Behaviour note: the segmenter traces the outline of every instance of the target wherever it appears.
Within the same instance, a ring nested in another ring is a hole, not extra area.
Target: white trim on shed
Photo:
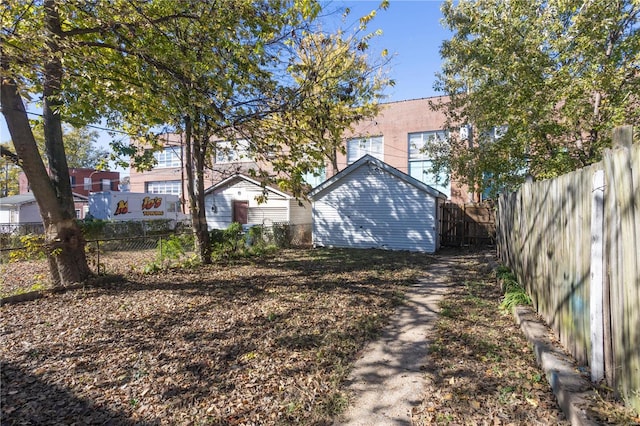
[[[247,225],[261,225],[270,226],[274,223],[281,222],[287,222],[291,224],[311,224],[311,208],[310,203],[298,200],[291,195],[269,186],[264,186],[258,181],[241,174],[236,174],[217,183],[205,191],[205,204],[208,229],[225,229],[232,223],[233,219],[234,202],[247,202]],[[259,203],[257,198],[266,195],[266,201]]]
[[[377,159],[371,156],[366,155],[342,171],[312,190],[308,195],[313,202],[313,242],[315,246],[366,248],[377,248],[395,250],[406,250],[424,252],[435,252],[439,246],[438,213],[440,204],[446,200],[446,195]]]

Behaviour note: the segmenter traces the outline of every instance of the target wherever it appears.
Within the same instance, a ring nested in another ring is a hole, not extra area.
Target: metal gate
[[[489,203],[474,203],[466,204],[444,203],[441,206],[440,219],[440,238],[442,246],[486,246],[495,244],[495,207]]]

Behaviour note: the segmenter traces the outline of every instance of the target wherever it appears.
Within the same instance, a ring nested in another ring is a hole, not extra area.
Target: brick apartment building
[[[430,102],[446,101],[446,98],[437,97],[393,102],[381,104],[380,112],[375,118],[361,121],[345,137],[347,155],[338,154],[337,162],[339,170],[333,170],[330,166],[317,177],[310,177],[308,183],[312,186],[318,185],[367,153],[446,194],[450,201],[458,203],[466,203],[473,199],[466,187],[451,179],[446,185],[444,181],[447,176],[440,176],[438,180],[429,170],[431,162],[421,150],[427,140],[442,140],[448,136],[444,128],[445,118],[442,113],[431,109]],[[158,163],[153,170],[145,172],[130,171],[130,188],[132,192],[166,193],[180,195],[186,194],[185,172],[182,162],[182,144],[181,135],[169,134],[163,136],[165,149],[154,154]],[[206,176],[205,189],[236,173],[243,173],[258,166],[248,152],[241,149],[232,150],[224,146],[224,142],[218,142],[219,151],[216,155],[213,166]]]
[[[87,197],[90,192],[111,191],[119,191],[120,181],[120,173],[111,171],[98,171],[92,168],[70,168],[69,172],[73,193],[82,196]],[[29,181],[24,173],[20,173],[18,177],[19,183],[19,194],[25,194],[31,192]]]

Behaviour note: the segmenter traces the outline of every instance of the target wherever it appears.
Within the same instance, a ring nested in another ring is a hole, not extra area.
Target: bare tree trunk
[[[61,208],[53,185],[38,151],[35,139],[30,126],[24,105],[14,82],[9,79],[2,79],[0,96],[3,107],[3,113],[18,157],[23,170],[31,183],[32,189],[37,202],[46,232],[46,239],[48,248],[50,272],[53,283],[57,286],[64,286],[85,280],[90,274],[84,250],[84,239],[80,229],[73,218],[69,217],[68,212]]]
[[[197,208],[197,221],[198,225],[195,229],[198,243],[199,243],[199,250],[203,264],[210,264],[212,260],[211,257],[211,249],[210,238],[206,219],[205,192],[205,183],[204,170],[206,162],[206,156],[209,137],[209,127],[205,117],[204,128],[196,142],[194,149],[195,153],[196,179],[195,203]]]
[[[204,192],[204,154],[200,140],[202,137],[202,129],[199,127],[201,119],[197,115],[198,131],[194,137],[193,124],[191,119],[188,115],[185,119],[185,150],[188,198],[194,233],[196,240],[196,249],[201,262],[204,264],[211,264],[211,249],[209,236],[205,213]]]
[[[91,275],[84,251],[85,241],[81,231],[75,220],[75,210],[62,138],[61,121],[50,99],[59,92],[62,76],[62,68],[56,43],[56,32],[60,35],[60,19],[53,0],[45,0],[46,22],[50,37],[51,60],[45,65],[43,93],[44,97],[45,138],[51,171],[51,179],[39,154],[26,112],[15,81],[9,78],[3,78],[1,85],[1,100],[3,107],[3,113],[20,163],[29,181],[39,207],[46,233],[45,238],[52,282],[56,286],[63,286],[83,281]],[[2,70],[7,69],[9,64],[2,62]]]

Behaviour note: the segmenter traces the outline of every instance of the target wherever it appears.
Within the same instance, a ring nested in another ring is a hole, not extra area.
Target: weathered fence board
[[[483,203],[472,203],[461,205],[453,203],[443,203],[441,207],[440,218],[440,241],[443,246],[474,246],[491,244],[495,244],[495,206]]]
[[[640,271],[638,265],[638,255],[640,240],[638,233],[640,212],[638,204],[640,196],[638,180],[640,169],[638,158],[640,150],[636,144],[631,149],[623,148],[607,152],[604,159],[605,174],[608,178],[605,199],[605,230],[607,237],[607,263],[609,270],[609,288],[611,324],[611,341],[612,359],[606,363],[611,370],[613,383],[625,395],[633,395],[634,390],[636,400],[640,399],[638,393],[640,389]],[[635,371],[635,374],[617,374],[618,371]],[[628,346],[634,342],[636,346]]]
[[[536,309],[554,331],[564,346],[583,365],[590,363],[592,354],[590,309],[591,302],[592,196],[594,175],[599,169],[604,171],[602,246],[603,271],[602,294],[602,312],[600,339],[604,339],[603,357],[605,377],[636,409],[640,410],[640,253],[640,144],[606,151],[602,162],[551,180],[524,184],[518,192],[501,196],[498,204],[496,240],[500,257],[516,274],[531,296]]]

